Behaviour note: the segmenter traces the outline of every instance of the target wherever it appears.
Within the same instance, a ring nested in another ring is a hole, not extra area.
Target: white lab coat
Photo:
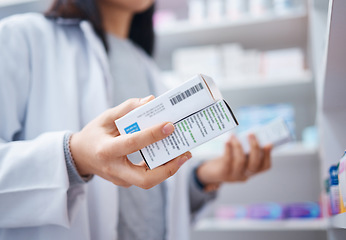
[[[78,131],[91,120],[110,107],[110,93],[112,89],[106,54],[101,42],[95,34],[90,24],[86,21],[78,22],[73,20],[49,21],[39,14],[26,14],[12,17],[0,23],[0,239],[45,239],[83,239],[108,240],[117,238],[117,187],[110,183],[96,176],[89,183],[70,188],[63,151],[63,137],[67,130]],[[186,163],[176,175],[167,180],[168,195],[167,214],[167,240],[188,240],[190,224],[187,173],[190,163]]]

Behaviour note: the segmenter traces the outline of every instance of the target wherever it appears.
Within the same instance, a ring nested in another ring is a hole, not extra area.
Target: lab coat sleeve
[[[196,182],[199,181],[195,178],[197,177],[195,172],[199,165],[191,169],[190,173],[189,190],[190,207],[191,213],[193,216],[206,204],[215,199],[217,195],[217,191],[209,192],[205,192],[203,188]]]
[[[196,174],[195,170],[196,171],[200,164],[196,164],[194,167],[190,168],[188,186],[189,184],[189,195],[190,211],[192,223],[195,223],[196,221],[204,216],[204,212],[208,212],[208,205],[214,201],[216,199],[217,195],[217,191],[209,192],[205,192],[203,188],[197,183]]]
[[[25,124],[26,103],[30,92],[30,47],[25,35],[12,21],[0,22],[0,217],[0,228],[11,228],[37,226],[52,224],[69,227],[69,200],[68,196],[69,184],[64,155],[63,144],[64,132],[52,132],[43,134],[32,140],[20,141],[15,141]]]

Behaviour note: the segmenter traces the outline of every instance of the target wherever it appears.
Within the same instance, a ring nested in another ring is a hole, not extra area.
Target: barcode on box
[[[204,88],[202,84],[203,83],[200,83],[183,92],[170,99],[171,104],[174,105],[184,100],[192,95],[196,93]]]

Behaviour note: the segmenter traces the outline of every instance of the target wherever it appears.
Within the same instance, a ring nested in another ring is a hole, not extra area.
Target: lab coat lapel
[[[104,47],[102,43],[98,37],[95,33],[92,27],[88,21],[81,21],[80,26],[84,34],[87,41],[88,46],[93,52],[96,56],[101,65],[104,75],[105,84],[107,91],[107,101],[109,106],[113,105],[112,101],[112,97],[113,83],[108,59],[107,54]]]

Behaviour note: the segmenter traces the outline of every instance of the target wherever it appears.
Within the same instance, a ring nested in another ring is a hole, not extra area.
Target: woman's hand
[[[170,135],[174,130],[173,124],[166,122],[141,131],[126,135],[120,135],[114,121],[123,116],[132,110],[146,103],[154,98],[153,95],[143,99],[130,99],[118,106],[108,110],[92,121],[79,132],[72,135],[70,143],[71,152],[78,171],[82,175],[95,174],[120,186],[128,187],[134,185],[146,189],[153,187],[176,173],[180,166],[191,157],[191,153],[188,152],[161,166],[153,170],[149,170],[144,162],[137,165],[129,161],[127,155],[139,150]]]
[[[255,136],[252,134],[248,136],[251,148],[248,155],[245,154],[240,143],[234,135],[226,143],[223,155],[210,161],[208,161],[199,166],[197,170],[197,177],[206,187],[206,191],[216,190],[222,182],[228,182],[246,181],[250,177],[258,173],[268,170],[271,166],[271,159],[270,155],[272,147],[269,145],[261,148]]]

